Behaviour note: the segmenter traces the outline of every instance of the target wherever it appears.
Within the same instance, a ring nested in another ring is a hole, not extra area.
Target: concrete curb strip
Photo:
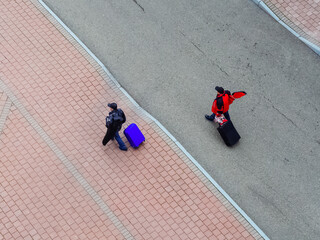
[[[320,56],[320,47],[318,46],[306,39],[295,31],[280,19],[262,0],[251,0],[266,12],[279,23],[283,26],[289,31],[303,42],[316,53]]]
[[[266,235],[251,219],[236,203],[219,185],[206,171],[186,150],[168,130],[157,120],[150,114],[143,109],[139,105],[129,94],[118,82],[111,73],[104,65],[90,50],[56,15],[42,0],[37,0],[56,20],[75,40],[79,44],[98,64],[105,72],[115,85],[129,100],[136,108],[139,115],[143,115],[148,118],[156,124],[175,144],[189,159],[194,165],[216,188],[232,205],[242,216],[260,235],[262,237],[267,240],[270,239]]]

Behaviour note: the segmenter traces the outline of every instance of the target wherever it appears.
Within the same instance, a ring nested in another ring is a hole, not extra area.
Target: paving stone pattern
[[[304,37],[315,44],[320,46],[320,0],[263,0],[275,14],[289,26]]]
[[[4,0],[0,2],[0,168],[0,239],[180,239],[263,239],[254,229],[236,210],[190,160],[161,129],[125,96],[103,70],[55,20],[37,1],[23,0],[18,1]],[[138,149],[129,148],[128,152],[121,152],[115,141],[104,147],[101,142],[106,130],[103,122],[108,111],[106,103],[114,100],[125,111],[129,123],[136,122],[148,140]]]

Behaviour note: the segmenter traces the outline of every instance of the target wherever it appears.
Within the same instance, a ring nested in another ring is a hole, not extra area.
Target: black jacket
[[[120,131],[122,124],[126,122],[126,117],[124,113],[121,109],[117,109],[110,112],[109,111],[109,116],[106,117],[106,127],[109,128],[114,129],[112,130]]]

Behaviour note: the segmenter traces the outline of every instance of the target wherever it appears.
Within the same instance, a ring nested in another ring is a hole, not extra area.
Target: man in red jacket
[[[210,121],[213,121],[215,117],[215,116],[219,116],[222,114],[224,114],[225,118],[230,121],[230,117],[228,112],[229,108],[229,105],[232,104],[235,98],[231,95],[230,91],[226,90],[226,92],[222,87],[216,86],[215,89],[217,91],[217,95],[213,103],[211,111],[214,113],[211,115],[205,115],[206,119]]]

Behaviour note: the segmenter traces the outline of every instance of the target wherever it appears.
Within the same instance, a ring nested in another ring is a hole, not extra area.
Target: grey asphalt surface
[[[190,0],[177,1],[123,0],[45,0],[47,4],[108,68],[119,82],[139,104],[161,122],[271,239],[320,239],[320,142],[319,127],[320,57],[250,1]],[[235,126],[242,137],[238,145],[232,148],[225,146],[216,129],[215,124],[205,120],[204,115],[210,112],[212,102],[215,96],[214,86],[220,85],[232,91],[245,90],[248,95],[234,102],[229,111]]]

